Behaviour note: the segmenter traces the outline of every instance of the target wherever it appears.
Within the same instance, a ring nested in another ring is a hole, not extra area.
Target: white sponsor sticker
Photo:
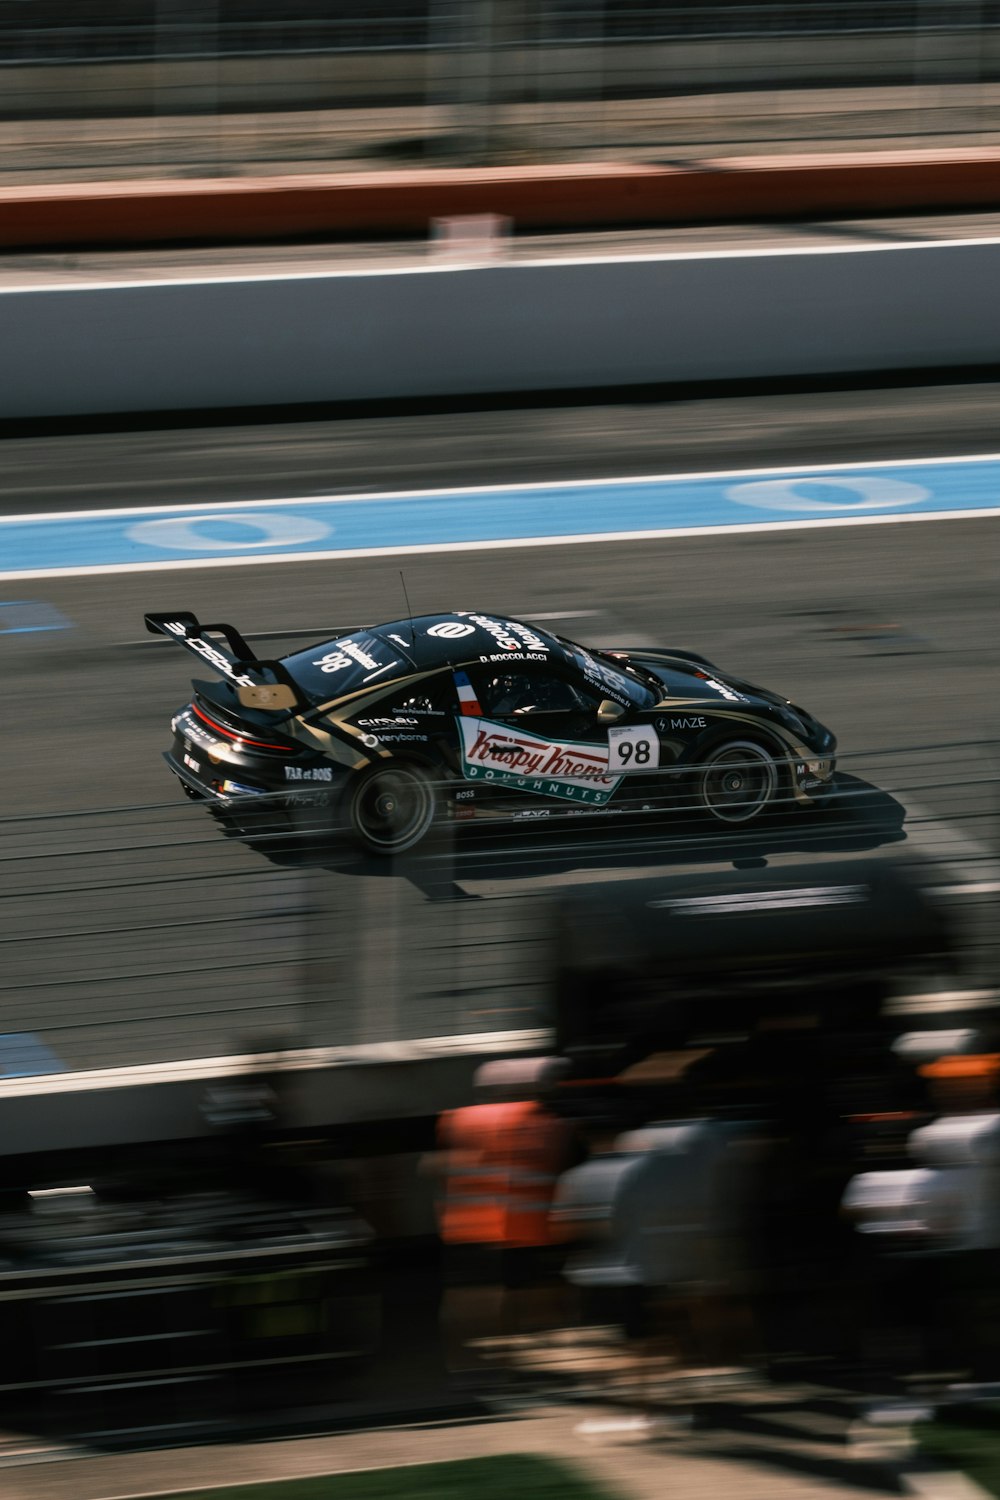
[[[358,718],[357,723],[360,727],[375,729],[385,728],[390,729],[409,727],[416,727],[419,721],[415,718],[401,715],[393,717],[382,716],[364,717]]]
[[[616,726],[608,730],[609,752],[609,768],[614,771],[643,771],[656,768],[659,764],[659,740],[652,727]]]
[[[285,779],[289,781],[331,782],[332,778],[332,767],[319,767],[305,768],[286,766],[284,770]]]
[[[529,650],[544,653],[548,650],[546,642],[530,627],[514,621],[499,621],[487,616],[472,613],[467,616],[473,624],[488,633],[503,650],[511,652],[523,651],[526,646]]]
[[[458,639],[475,633],[475,626],[459,621],[443,621],[429,628],[426,633],[432,637],[444,639]]]
[[[533,651],[547,652],[547,643],[541,639],[538,634],[529,627],[517,622],[509,622],[509,627],[514,635],[520,637]]]
[[[718,680],[700,672],[695,674],[710,687],[727,700],[746,702],[746,696]]]
[[[336,649],[313,661],[312,665],[318,666],[323,673],[331,673],[345,669],[356,663],[370,669],[379,669],[379,663],[358,644],[349,640],[340,643]]]
[[[223,742],[209,733],[195,720],[189,716],[183,723],[183,732],[187,750],[193,749],[191,742],[199,748],[207,752],[210,758],[218,759],[217,752],[221,752],[226,748]]]
[[[592,657],[585,651],[581,649],[575,653],[582,665],[585,677],[603,693],[622,704],[628,704],[629,700],[618,673]]]
[[[481,654],[478,660],[482,663],[510,662],[519,661],[536,661],[541,662],[547,660],[546,654],[539,652],[518,651],[510,653],[497,653]]]
[[[233,662],[209,640],[199,635],[189,636],[183,622],[163,621],[163,629],[183,641],[188,648],[203,658],[222,675],[241,685],[254,686],[253,678],[235,673]]]

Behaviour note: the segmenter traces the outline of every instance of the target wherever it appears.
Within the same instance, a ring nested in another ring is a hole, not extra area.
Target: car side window
[[[513,665],[506,667],[501,663],[488,668],[472,669],[469,676],[484,714],[493,717],[529,717],[536,714],[596,715],[599,698],[550,671],[532,671]]]
[[[456,695],[452,673],[439,673],[425,677],[415,682],[401,683],[396,691],[386,700],[392,712],[400,715],[425,714],[437,716],[456,712]]]

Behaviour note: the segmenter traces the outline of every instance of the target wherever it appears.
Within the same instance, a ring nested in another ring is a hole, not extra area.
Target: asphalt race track
[[[526,617],[593,644],[668,642],[696,650],[805,704],[838,733],[847,781],[841,804],[818,817],[785,816],[739,838],[705,831],[692,820],[624,828],[618,819],[565,829],[469,830],[398,869],[373,868],[340,849],[296,859],[226,840],[204,812],[183,802],[161,761],[171,712],[187,697],[190,659],[141,629],[144,610],[179,607],[235,623],[278,654],[305,633],[405,613],[395,557],[106,576],[42,578],[0,585],[0,631],[9,732],[1,743],[4,836],[0,868],[4,1072],[38,1071],[44,1047],[64,1066],[94,1066],[225,1053],[250,1038],[344,1044],[542,1025],[546,899],[564,883],[660,869],[904,849],[931,856],[935,884],[959,887],[948,899],[975,940],[968,977],[996,981],[987,925],[1000,871],[997,692],[1000,543],[993,518],[423,555],[402,560],[413,609],[474,606]],[[559,406],[377,415],[110,433],[100,430],[8,436],[0,445],[3,514],[151,503],[189,504],[351,491],[995,452],[1000,387],[976,384]]]
[[[277,497],[673,472],[925,457],[996,451],[1000,411],[1000,383],[979,379],[962,383],[728,395],[699,390],[684,400],[658,401],[640,392],[618,393],[594,403],[575,395],[563,404],[519,404],[514,397],[447,410],[345,409],[333,419],[311,412],[284,422],[254,411],[226,421],[225,414],[202,414],[194,425],[178,428],[168,415],[161,424],[118,432],[100,421],[62,432],[47,425],[21,436],[0,427],[0,515],[95,507],[261,500]]]

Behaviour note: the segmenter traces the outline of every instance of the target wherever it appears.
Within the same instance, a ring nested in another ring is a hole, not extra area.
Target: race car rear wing
[[[249,644],[233,626],[225,623],[202,624],[193,613],[185,611],[147,613],[144,617],[147,631],[174,639],[236,686],[240,702],[244,707],[275,711],[292,711],[308,706],[283,662],[257,658]]]

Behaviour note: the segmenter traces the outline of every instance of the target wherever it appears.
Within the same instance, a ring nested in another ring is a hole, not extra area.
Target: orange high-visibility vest
[[[569,1124],[533,1102],[472,1105],[442,1114],[438,1128],[439,1147],[452,1154],[440,1209],[440,1234],[445,1243],[477,1243],[509,1248],[548,1245],[561,1241],[561,1234],[550,1226],[549,1213],[558,1176],[568,1164],[571,1130]]]

